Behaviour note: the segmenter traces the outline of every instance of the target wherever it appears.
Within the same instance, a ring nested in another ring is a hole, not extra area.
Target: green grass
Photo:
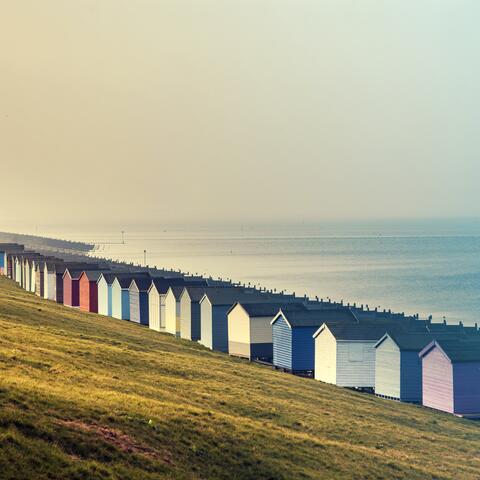
[[[130,323],[71,310],[26,293],[9,280],[0,277],[0,479],[155,479],[159,478],[288,479],[304,478],[373,479],[478,479],[480,470],[480,424],[422,408],[383,400],[281,373],[207,350],[191,342],[181,341]]]

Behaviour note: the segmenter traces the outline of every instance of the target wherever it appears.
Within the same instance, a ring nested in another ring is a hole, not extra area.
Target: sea
[[[417,220],[336,221],[223,224],[124,225],[104,227],[43,227],[37,234],[72,240],[78,240],[95,243],[92,255],[226,279],[279,291],[335,300],[411,314],[418,313],[422,319],[432,315],[434,321],[472,325],[480,320],[480,219],[421,219]]]

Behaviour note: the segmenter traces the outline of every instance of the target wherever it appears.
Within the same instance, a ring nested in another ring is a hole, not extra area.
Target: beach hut
[[[422,363],[418,353],[436,338],[450,339],[455,337],[447,332],[440,331],[435,334],[429,333],[396,333],[388,332],[375,344],[375,395],[404,402],[422,403]],[[457,337],[463,333],[456,333]]]
[[[55,272],[55,292],[54,301],[62,305],[64,300],[63,291],[63,276],[67,268],[71,268],[75,265],[63,263],[65,262],[61,262],[59,263],[55,263],[53,267]]]
[[[56,288],[55,265],[55,261],[45,261],[43,265],[44,287],[44,298],[50,300],[55,300]]]
[[[246,358],[250,360],[256,359],[271,362],[273,357],[272,320],[282,308],[287,311],[293,309],[304,311],[307,308],[297,299],[295,304],[292,296],[289,300],[286,296],[282,303],[270,301],[259,301],[254,303],[242,302],[236,302],[230,309],[227,314],[228,322],[228,351],[230,355]]]
[[[19,264],[19,268],[18,269],[19,273],[17,278],[18,284],[19,282],[20,287],[25,288],[26,282],[26,264],[28,259],[33,258],[31,252],[26,252],[18,257]]]
[[[109,273],[103,272],[101,273],[97,282],[98,298],[98,313],[102,315],[108,316],[112,316],[112,286],[114,281],[116,277],[121,276],[132,277],[132,276],[142,272],[131,270],[133,271],[120,270],[116,271],[112,271]]]
[[[24,250],[24,246],[16,243],[0,243],[0,275],[8,275],[8,268],[7,255],[10,253],[19,252]]]
[[[166,323],[165,302],[168,289],[172,286],[185,286],[189,284],[183,277],[173,277],[171,278],[157,278],[153,280],[148,292],[149,306],[149,327],[156,331],[165,331]]]
[[[35,276],[35,282],[34,289],[32,285],[32,291],[34,291],[37,296],[44,297],[44,287],[45,289],[44,281],[44,277],[42,265],[45,260],[41,256],[40,258],[35,259],[32,265],[32,270]]]
[[[59,262],[54,264],[55,272],[55,300],[57,303],[64,304],[64,276],[67,269],[75,270],[80,274],[85,270],[96,270],[100,268],[99,264],[92,263],[72,262]]]
[[[168,287],[163,287],[163,284],[158,280],[152,282],[148,292],[149,304],[149,328],[156,331],[160,331],[164,330],[164,320],[162,322],[162,316],[164,318],[164,304],[161,303],[162,296],[159,290],[166,288],[168,291]]]
[[[115,277],[115,278],[112,284],[112,317],[119,319],[128,320],[130,315],[129,290],[130,285],[133,277]]]
[[[196,341],[200,339],[200,301],[204,295],[208,287],[202,287],[188,286],[184,288],[180,297],[180,337],[187,340]]]
[[[25,284],[25,290],[29,292],[34,292],[35,280],[35,271],[33,266],[34,262],[34,260],[33,259],[25,258],[24,260]]]
[[[14,262],[14,278],[13,278],[19,285],[21,282],[21,277],[22,279],[21,270],[22,272],[21,265],[21,258],[19,255],[15,255]]]
[[[14,258],[14,270],[15,270],[14,274],[14,278],[17,283],[21,282],[20,281],[21,275],[19,272],[21,270],[20,266],[21,260],[21,256],[17,254],[16,254]]]
[[[84,270],[76,270],[67,268],[63,275],[63,305],[71,307],[79,307],[80,298],[79,291],[79,280]]]
[[[8,253],[6,254],[7,264],[7,277],[11,279],[14,279],[15,275],[15,254],[13,253]]]
[[[19,271],[18,282],[20,286],[20,287],[24,288],[25,282],[25,265],[26,257],[22,256],[20,256],[19,261]]]
[[[25,273],[25,288],[26,290],[36,294],[38,296],[42,296],[41,293],[43,293],[44,288],[44,284],[43,280],[41,273],[40,266],[43,262],[45,257],[41,256],[34,256],[27,260],[26,264]]]
[[[79,276],[79,305],[80,309],[87,312],[98,313],[98,287],[97,283],[99,278],[102,273],[106,273],[99,270],[86,270]]]
[[[33,291],[39,296],[43,296],[41,298],[53,300],[55,293],[55,279],[54,270],[52,266],[55,262],[61,262],[60,259],[53,257],[41,257],[34,260],[34,278],[32,278],[32,286],[31,291]]]
[[[144,325],[149,325],[149,303],[148,292],[152,283],[152,278],[134,278],[131,282],[129,290],[130,321]]]
[[[22,252],[22,254],[17,257],[18,261],[18,267],[17,272],[18,276],[16,279],[21,287],[28,291],[33,291],[31,280],[33,271],[33,279],[35,278],[34,260],[38,257],[42,257],[38,253],[34,252]],[[35,281],[33,280],[33,284],[34,286]]]
[[[24,257],[22,262],[23,264],[22,275],[22,279],[23,279],[21,284],[25,290],[35,294],[37,276],[35,266],[35,259],[32,255],[31,257]]]
[[[271,322],[272,328],[273,352],[273,366],[294,373],[310,374],[314,369],[314,333],[326,322],[342,322],[353,323],[358,322],[350,310],[343,308],[325,308],[305,311],[287,310],[281,309]]]
[[[316,380],[334,384],[338,386],[362,389],[375,389],[375,344],[386,334],[387,324],[365,323],[330,323],[326,322],[314,333],[315,347],[315,363],[314,376]]]
[[[34,265],[33,264],[33,259],[35,258],[36,254],[30,254],[30,253],[20,258],[22,259],[21,260],[21,272],[20,279],[21,277],[20,286],[25,289],[26,289],[27,283],[27,264],[28,264],[30,260],[32,264],[31,271],[33,273],[34,283],[36,278]]]
[[[7,277],[11,279],[14,279],[15,269],[15,254],[13,253],[8,253],[6,254],[7,268]]]
[[[22,263],[22,256],[18,255],[15,258],[15,280],[21,287],[22,285],[23,272]]]
[[[99,278],[97,282],[98,300],[98,313],[102,315],[108,316],[112,316],[112,284],[116,277],[115,273],[101,273]]]
[[[467,417],[480,417],[480,343],[478,339],[452,340],[436,339],[429,343],[419,354],[422,361],[422,402],[424,406]]]
[[[183,286],[170,286],[165,297],[165,332],[173,335],[180,336],[180,298],[183,291],[185,287]]]
[[[112,316],[117,319],[130,320],[130,298],[129,289],[133,279],[150,278],[150,275],[147,271],[142,273],[128,274],[117,274],[112,284]]]
[[[5,264],[3,272],[3,275],[10,277],[11,273],[10,273],[11,271],[9,265],[9,253],[7,252],[2,255],[4,259],[4,264]]]
[[[25,255],[21,256],[21,260],[20,267],[21,265],[20,285],[22,288],[27,289],[27,284],[29,281],[29,279],[27,275],[27,265],[29,265],[33,260],[33,259],[36,255],[37,254],[32,254],[30,253]],[[32,269],[33,273],[35,271],[33,267]]]
[[[205,285],[201,286],[190,285],[185,287],[180,296],[180,338],[187,339],[193,341],[199,340],[201,335],[200,320],[200,301],[208,290],[215,288],[232,288],[232,284],[226,282],[207,279]]]
[[[240,301],[253,302],[263,297],[268,298],[268,294],[262,294],[258,290],[250,289],[245,289],[238,287],[232,287],[228,288],[221,287],[217,288],[208,289],[200,301],[200,325],[201,333],[199,343],[210,349],[228,353],[228,312],[234,303]]]
[[[44,256],[35,252],[24,255],[23,260],[22,285],[25,290],[40,296],[40,287],[43,293],[43,279],[40,279],[40,274],[39,267],[47,257]]]
[[[19,267],[20,257],[19,252],[15,252],[7,255],[7,267],[11,269],[11,277],[9,277],[18,283],[20,281],[16,279],[19,278]],[[25,252],[20,252],[20,253],[24,253]]]

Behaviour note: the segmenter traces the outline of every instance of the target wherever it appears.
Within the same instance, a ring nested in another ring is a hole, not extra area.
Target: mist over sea
[[[422,316],[433,315],[434,321],[442,321],[444,316],[449,323],[463,321],[466,325],[480,321],[480,220],[412,220],[406,221],[291,223],[265,225],[255,224],[219,225],[131,226],[92,228],[39,227],[38,234],[97,243],[95,255],[143,264],[146,249],[147,264],[217,277],[230,278],[237,281],[309,295],[378,307],[406,313],[418,313]],[[123,228],[126,244],[121,244]]]

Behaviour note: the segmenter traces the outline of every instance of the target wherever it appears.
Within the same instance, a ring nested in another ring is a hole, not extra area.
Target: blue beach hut
[[[348,308],[335,308],[334,309],[294,310],[281,309],[271,322],[272,328],[273,354],[273,365],[277,368],[296,373],[310,373],[314,371],[314,340],[313,336],[320,326],[327,322],[357,322],[356,318]]]
[[[102,273],[99,278],[97,282],[98,294],[98,313],[102,315],[108,316],[112,316],[112,285],[117,275],[113,274]]]
[[[150,278],[150,274],[147,272],[142,273],[126,274],[116,274],[112,286],[112,316],[117,319],[130,320],[130,286],[133,279]]]
[[[378,342],[375,347],[375,395],[405,402],[422,403],[422,364],[418,353],[433,340],[432,335],[427,333],[412,334],[404,333],[396,334],[387,332]]]
[[[129,289],[130,301],[129,303],[130,307],[130,321],[148,326],[149,324],[149,290],[152,283],[152,278],[134,278],[131,282]]]
[[[201,337],[198,342],[210,349],[228,353],[228,312],[234,303],[242,300],[247,301],[249,300],[254,301],[262,296],[259,291],[252,289],[245,289],[237,287],[233,287],[225,288],[222,287],[210,289],[206,292],[200,301],[200,327]]]

